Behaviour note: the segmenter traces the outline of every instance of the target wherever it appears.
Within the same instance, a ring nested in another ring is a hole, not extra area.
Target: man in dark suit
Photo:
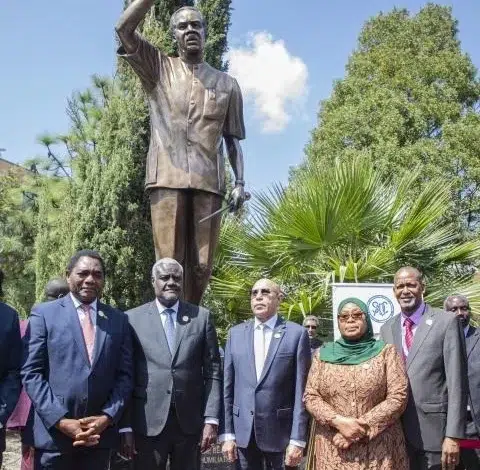
[[[21,389],[20,370],[22,351],[22,347],[18,316],[16,311],[7,305],[0,302],[0,467],[2,466],[3,454],[5,450],[5,431],[7,420],[14,409],[20,394]]]
[[[25,341],[24,364],[22,370],[23,383],[35,409],[28,424],[33,428],[33,439],[35,447],[35,469],[74,470],[102,470],[108,468],[111,450],[118,438],[118,421],[132,392],[133,380],[131,336],[126,315],[119,311],[99,301],[104,283],[105,270],[103,260],[97,252],[83,249],[73,256],[67,268],[67,279],[71,293],[57,300],[37,305],[33,308]]]
[[[251,292],[251,308],[255,318],[230,329],[225,352],[224,379],[224,400],[225,416],[221,438],[224,442],[223,451],[229,461],[237,461],[237,468],[243,470],[258,470],[265,464],[267,469],[278,470],[299,465],[307,439],[308,416],[302,400],[311,358],[308,334],[302,326],[285,320],[277,314],[282,295],[279,286],[270,280],[262,279],[255,283]]]
[[[176,260],[164,258],[155,263],[152,269],[152,283],[157,299],[127,312],[133,333],[135,376],[135,384],[132,401],[124,420],[124,425],[130,427],[122,430],[122,452],[125,457],[134,459],[135,468],[139,470],[164,470],[169,459],[171,470],[195,470],[199,468],[201,452],[208,450],[216,441],[221,407],[221,365],[216,332],[208,310],[179,300],[183,285],[183,268]]]
[[[445,311],[452,312],[460,319],[464,331],[465,337],[467,358],[469,389],[469,398],[467,408],[466,438],[480,440],[480,334],[480,330],[470,324],[471,312],[468,299],[462,295],[456,294],[446,298],[444,305]],[[476,470],[480,469],[480,450],[474,449],[462,448],[460,456],[461,461],[458,470]]]
[[[425,283],[422,275],[415,267],[403,267],[394,276],[394,292],[402,312],[389,320],[381,328],[380,336],[385,342],[395,345],[398,351],[405,359],[410,388],[408,406],[402,418],[406,438],[411,470],[437,469],[454,470],[459,461],[459,439],[464,438],[468,388],[464,334],[459,320],[452,314],[433,308],[424,302]]]

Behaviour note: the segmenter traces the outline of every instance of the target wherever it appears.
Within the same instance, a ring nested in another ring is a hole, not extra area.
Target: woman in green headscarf
[[[358,470],[362,469],[389,470],[408,470],[408,464],[403,433],[399,419],[407,404],[408,392],[408,382],[402,360],[393,346],[375,339],[367,305],[357,298],[349,298],[340,303],[338,310],[338,324],[341,338],[320,348],[319,353],[314,359],[309,375],[305,395],[306,408],[315,420],[315,455],[313,468],[317,470]]]

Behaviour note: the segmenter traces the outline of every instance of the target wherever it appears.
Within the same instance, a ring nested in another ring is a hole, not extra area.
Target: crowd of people
[[[0,303],[0,451],[4,452],[6,427],[22,430],[23,469],[105,470],[128,462],[132,469],[149,470],[185,470],[199,470],[201,454],[220,441],[225,458],[241,470],[297,468],[307,454],[309,470],[361,470],[480,469],[480,332],[471,325],[468,299],[458,294],[446,298],[443,311],[424,303],[425,282],[419,269],[403,267],[394,276],[394,293],[402,311],[382,325],[380,339],[375,339],[367,306],[359,298],[346,298],[338,307],[339,340],[322,344],[318,337],[319,319],[307,315],[302,326],[284,319],[277,313],[284,294],[275,282],[261,278],[251,289],[252,318],[229,329],[222,365],[215,327],[210,312],[205,308],[182,301],[183,266],[169,257],[157,261],[152,268],[154,300],[124,313],[100,301],[106,273],[102,256],[93,250],[81,250],[72,257],[66,269],[66,282],[56,278],[46,288],[47,301],[33,307],[27,326],[10,306]]]

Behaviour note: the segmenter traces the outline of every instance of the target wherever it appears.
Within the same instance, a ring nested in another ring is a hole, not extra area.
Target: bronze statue
[[[122,46],[118,52],[132,67],[140,79],[148,100],[151,132],[146,171],[146,188],[149,193],[152,219],[152,228],[157,259],[168,257],[176,259],[184,266],[184,296],[187,301],[198,305],[208,284],[220,228],[220,217],[212,217],[199,224],[200,220],[221,208],[225,187],[223,144],[224,139],[229,159],[236,178],[229,200],[232,210],[238,210],[245,200],[243,156],[239,141],[245,138],[242,95],[236,80],[225,73],[215,69],[203,60],[206,33],[204,19],[199,10],[193,7],[182,7],[172,15],[170,26],[178,47],[179,57],[168,57],[141,36],[136,29],[153,5],[155,0],[133,0],[126,9],[116,27]]]

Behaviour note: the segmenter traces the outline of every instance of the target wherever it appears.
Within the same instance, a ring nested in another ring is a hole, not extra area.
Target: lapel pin
[[[182,321],[184,322],[188,322],[189,321],[189,317],[185,315],[185,316],[182,317]]]
[[[426,322],[426,324],[430,326],[430,324],[431,326],[433,322],[432,319],[427,319]]]
[[[274,334],[274,338],[278,338],[277,339],[281,337],[281,333],[278,332]]]
[[[102,311],[100,311],[102,310],[98,311],[98,316],[104,319],[108,319],[107,318],[106,314]]]

